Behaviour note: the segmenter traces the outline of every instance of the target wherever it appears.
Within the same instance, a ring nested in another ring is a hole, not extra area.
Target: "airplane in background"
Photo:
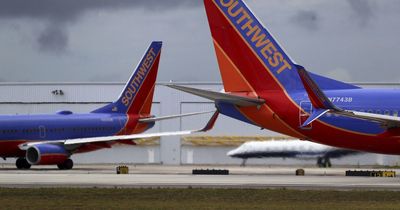
[[[15,115],[0,116],[0,157],[6,158],[11,157],[17,157],[16,165],[18,169],[28,169],[33,165],[57,165],[59,169],[69,169],[73,168],[73,161],[69,158],[72,154],[88,152],[110,147],[116,143],[135,145],[135,139],[177,135],[185,135],[198,132],[203,132],[211,129],[218,115],[216,112],[203,129],[198,130],[139,134],[154,126],[155,121],[199,114],[195,113],[161,117],[156,117],[150,114],[161,52],[162,42],[152,42],[118,99],[114,102],[86,114],[75,114],[70,111],[61,111],[55,114],[41,115]]]
[[[327,145],[361,151],[385,154],[400,154],[400,119],[398,115],[400,110],[400,91],[392,89],[365,89],[308,72],[290,58],[279,44],[256,17],[242,0],[204,0],[207,15],[224,88],[224,93],[210,91],[174,85],[167,86],[214,101],[219,112],[225,115],[244,122],[303,140],[307,140]]]
[[[249,158],[290,158],[304,160],[311,160],[316,159],[317,161],[316,165],[319,167],[331,167],[332,165],[330,159],[337,159],[353,155],[362,154],[358,151],[344,149],[340,148],[332,147],[308,141],[296,140],[272,140],[270,141],[252,141],[246,142],[241,145],[237,148],[228,152],[227,155],[234,158],[239,158],[243,159],[242,166],[245,166],[246,162]]]

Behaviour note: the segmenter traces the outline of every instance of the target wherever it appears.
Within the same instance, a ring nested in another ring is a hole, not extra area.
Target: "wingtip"
[[[181,87],[172,83],[167,83],[169,84],[163,84],[163,86],[167,86],[166,87],[178,90],[180,90],[179,87]]]
[[[198,95],[194,92],[200,91],[204,91],[203,90],[190,87],[182,86],[174,84],[165,84],[165,86],[166,86],[173,89],[184,92],[191,94]],[[202,97],[201,95],[200,97]]]

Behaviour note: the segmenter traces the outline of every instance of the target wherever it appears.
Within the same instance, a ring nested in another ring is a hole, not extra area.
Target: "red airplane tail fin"
[[[262,23],[257,18],[242,0],[204,0],[207,15],[222,79],[224,86],[226,92],[256,92],[264,90],[277,90],[284,91],[290,94],[293,90],[305,90],[297,73],[296,64],[288,55],[278,42]],[[316,81],[325,83],[323,89],[332,87],[339,88],[357,88],[357,87],[319,76],[315,75]]]
[[[162,42],[152,42],[150,46],[144,55],[141,61],[127,83],[118,100],[92,112],[97,113],[116,113],[137,114],[141,115],[146,116],[150,115],[155,86],[160,58],[162,45]]]
[[[256,91],[269,90],[290,89],[302,88],[301,84],[296,71],[294,63],[288,56],[273,37],[252,13],[245,3],[240,0],[204,0],[206,10],[213,39],[220,70],[226,92]]]

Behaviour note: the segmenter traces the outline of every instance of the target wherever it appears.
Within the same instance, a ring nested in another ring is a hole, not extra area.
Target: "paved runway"
[[[12,165],[3,165],[0,168],[0,187],[122,187],[120,188],[171,187],[184,188],[191,187],[232,188],[279,188],[302,189],[324,189],[347,190],[355,189],[378,190],[400,190],[400,178],[366,177],[348,177],[344,176],[346,168],[323,169],[313,168],[305,168],[306,176],[294,176],[295,168],[285,167],[234,167],[230,166],[224,167],[168,166],[129,166],[130,174],[124,175],[119,175],[115,174],[115,165],[80,165],[69,171],[61,171],[52,166],[46,167],[35,167],[31,170],[15,170]],[[230,169],[230,175],[190,175],[193,168],[209,168]]]

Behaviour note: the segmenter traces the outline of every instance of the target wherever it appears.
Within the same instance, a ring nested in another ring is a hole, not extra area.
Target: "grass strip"
[[[32,189],[6,188],[0,188],[0,205],[1,209],[189,209],[306,209],[400,209],[400,192],[386,191],[342,191],[314,190],[260,189],[165,189],[124,189],[82,188],[36,188]]]

